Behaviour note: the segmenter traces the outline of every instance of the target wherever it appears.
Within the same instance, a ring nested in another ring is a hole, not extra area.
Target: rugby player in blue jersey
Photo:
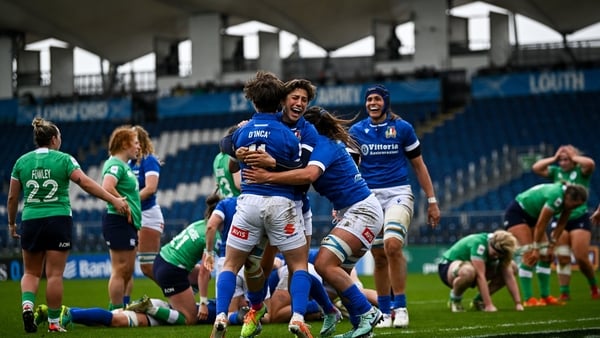
[[[299,185],[311,183],[316,191],[330,200],[336,210],[339,220],[329,234],[323,239],[315,264],[317,271],[327,283],[335,288],[349,312],[353,326],[353,330],[342,335],[344,337],[364,337],[371,334],[374,326],[381,320],[382,314],[378,309],[372,306],[350,277],[350,272],[358,260],[370,249],[372,242],[383,226],[383,211],[378,201],[368,188],[346,147],[356,148],[356,144],[344,127],[351,121],[338,119],[320,107],[311,107],[305,114],[305,118],[314,125],[319,133],[317,144],[311,155],[308,165],[304,168],[281,172],[271,172],[258,168],[243,169],[242,176],[247,183],[262,184],[290,184]],[[331,331],[321,335],[332,335]]]
[[[238,198],[237,207],[227,239],[226,255],[222,271],[218,279],[217,313],[212,336],[221,338],[225,334],[227,322],[226,315],[235,285],[236,275],[247,260],[260,260],[260,256],[251,252],[266,236],[271,244],[277,247],[285,257],[291,275],[290,293],[292,297],[292,309],[293,313],[289,326],[289,331],[300,337],[313,337],[304,321],[310,286],[310,277],[307,271],[308,263],[304,228],[295,204],[295,187],[287,184],[249,184],[243,178],[241,188],[241,194]],[[276,113],[285,94],[284,83],[271,73],[259,71],[254,79],[247,82],[244,88],[245,97],[251,100],[256,111],[251,120],[235,132],[231,139],[235,149],[245,147],[251,150],[263,150],[273,157],[279,163],[284,163],[291,167],[300,167],[300,145],[296,136],[278,120]],[[254,303],[251,294],[261,294],[266,278],[259,264],[250,263],[246,272],[251,308],[242,328],[241,337],[253,337],[261,330],[260,319],[267,312],[261,298],[259,303]],[[244,162],[239,162],[242,170],[248,167]]]
[[[421,154],[421,145],[411,124],[392,112],[389,92],[383,85],[376,85],[367,89],[365,96],[365,106],[369,116],[350,127],[350,133],[360,146],[361,154],[360,170],[369,187],[379,201],[384,211],[383,233],[379,234],[371,249],[375,263],[374,277],[378,296],[379,307],[384,313],[384,319],[377,327],[392,327],[406,328],[409,323],[405,292],[407,272],[407,263],[402,251],[413,215],[414,205],[414,197],[408,177],[409,164],[413,168],[418,181],[428,199],[428,223],[434,227],[439,223],[440,213],[429,172]],[[394,318],[392,322],[391,309],[394,309]]]

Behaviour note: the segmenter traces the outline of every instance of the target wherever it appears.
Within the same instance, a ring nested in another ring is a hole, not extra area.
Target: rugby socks
[[[75,308],[71,308],[70,311],[72,322],[89,326],[101,325],[109,327],[111,324],[113,316],[113,312],[100,308],[91,308],[85,309]]]
[[[349,305],[344,303],[347,307],[350,312],[350,308],[354,309],[354,315],[358,314],[362,314],[368,312],[372,307],[365,296],[354,283],[352,286],[345,290],[341,294],[343,299],[348,299]],[[350,307],[347,306],[350,305]]]
[[[306,313],[307,305],[311,286],[311,282],[310,275],[307,271],[301,270],[294,272],[291,279],[290,288],[290,292],[292,308],[292,313],[295,313],[303,315]]]
[[[309,274],[311,283],[310,291],[310,295],[321,307],[325,313],[332,313],[335,307],[331,301],[322,283],[313,275]],[[310,301],[309,303],[309,308],[307,308],[307,312],[317,312],[315,311],[310,311]]]
[[[222,271],[219,276],[217,283],[217,304],[216,313],[218,314],[223,313],[228,314],[229,306],[235,290],[236,284],[236,275],[231,271]]]
[[[523,296],[523,300],[526,301],[530,299],[533,295],[532,284],[533,268],[521,263],[519,267],[518,273],[521,290]]]
[[[265,297],[265,289],[264,288],[257,291],[252,291],[248,290],[247,293],[248,300],[251,305],[251,307],[255,309],[255,310],[259,310],[261,309],[263,305],[263,301]]]
[[[391,314],[391,295],[387,294],[389,295],[378,295],[377,299],[380,311],[384,314]]]
[[[61,308],[54,309],[50,308],[48,308],[48,323],[51,324],[53,323],[54,324],[58,325],[59,323],[59,319],[61,312]]]
[[[109,310],[112,311],[112,310],[124,308],[124,304],[115,304],[109,303]]]
[[[306,313],[321,313],[321,308],[318,303],[314,300],[309,300],[307,304]],[[332,311],[334,310],[329,310]]]
[[[130,304],[130,298],[131,298],[129,295],[125,295],[123,298],[123,304],[126,305]]]
[[[545,262],[539,261],[536,267],[536,272],[540,289],[540,296],[543,298],[550,296],[550,277],[551,273],[550,262]]]
[[[22,307],[24,311],[29,310],[33,311],[36,295],[32,292],[27,291],[22,293],[21,297],[22,301]]]
[[[155,318],[166,322],[170,324],[181,325],[185,325],[186,320],[183,314],[178,311],[171,309],[163,307],[156,307],[154,306],[148,310],[147,313]]]
[[[394,309],[401,308],[406,308],[406,303],[407,305],[406,299],[406,295],[404,294],[395,294],[392,302],[392,306]]]

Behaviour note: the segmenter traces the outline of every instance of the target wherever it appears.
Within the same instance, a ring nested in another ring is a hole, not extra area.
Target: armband
[[[433,204],[437,203],[437,201],[436,197],[429,197],[427,200],[427,201],[429,204]]]

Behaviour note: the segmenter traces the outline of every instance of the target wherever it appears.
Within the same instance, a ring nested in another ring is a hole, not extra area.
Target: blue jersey
[[[312,153],[317,143],[318,133],[315,127],[302,116],[297,120],[295,124],[290,125],[282,121],[282,113],[277,113],[277,116],[280,121],[290,128],[290,129],[296,136],[300,144],[303,153]]]
[[[285,123],[282,118],[283,114],[280,112],[276,114],[280,120],[284,125],[288,126],[297,138],[300,143],[301,149],[301,157],[303,168],[307,164],[311,154],[317,144],[318,136],[319,135],[315,127],[302,116],[292,125]],[[306,195],[309,185],[305,186],[301,186],[297,187],[297,194],[295,200],[303,200],[303,213],[308,212],[310,207],[308,199]]]
[[[137,161],[129,161],[129,165],[131,169],[135,175],[137,177],[140,191],[146,186],[145,181],[148,174],[159,176],[160,172],[160,164],[158,159],[155,155],[151,154],[142,158],[138,166]],[[156,205],[156,192],[146,199],[141,201],[141,209],[146,210],[151,208]]]
[[[236,210],[237,200],[237,196],[224,199],[218,202],[213,212],[219,215],[223,220],[223,226],[220,232],[220,243],[218,251],[218,257],[224,257],[225,255],[226,241],[233,217]]]
[[[411,124],[402,119],[392,120],[388,119],[381,124],[373,125],[369,117],[358,122],[351,127],[349,131],[352,136],[360,144],[361,155],[360,170],[370,189],[391,187],[409,184],[408,179],[408,159],[404,153],[418,148],[420,144],[415,132]]]
[[[348,207],[368,197],[371,193],[365,181],[361,176],[351,156],[347,150],[345,144],[328,138],[319,134],[317,146],[313,152],[310,160],[309,165],[316,165],[322,169],[323,173],[313,184],[314,189],[320,194],[324,196],[332,202],[335,209],[340,210]]]
[[[256,113],[253,117],[247,124],[235,131],[232,137],[232,141],[235,149],[242,147],[247,147],[251,150],[263,150],[273,157],[279,163],[285,163],[295,168],[301,167],[300,154],[300,145],[296,136],[291,132],[289,128],[282,124],[274,113]],[[242,176],[241,192],[245,194],[253,194],[263,196],[280,196],[295,200],[295,187],[290,185],[270,184],[248,184]],[[240,166],[242,170],[248,167],[245,163],[240,162]]]

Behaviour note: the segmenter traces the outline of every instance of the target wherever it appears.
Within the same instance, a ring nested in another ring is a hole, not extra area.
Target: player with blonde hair
[[[477,287],[479,291],[473,302],[474,308],[487,312],[496,312],[497,310],[491,299],[491,295],[506,285],[515,303],[515,308],[518,312],[523,310],[518,287],[515,277],[517,266],[512,260],[515,251],[517,247],[517,240],[510,232],[503,230],[498,230],[493,233],[482,233],[472,234],[462,238],[444,253],[438,267],[438,271],[442,281],[451,288],[449,306],[453,312],[463,312],[462,299],[463,294],[469,287]]]

